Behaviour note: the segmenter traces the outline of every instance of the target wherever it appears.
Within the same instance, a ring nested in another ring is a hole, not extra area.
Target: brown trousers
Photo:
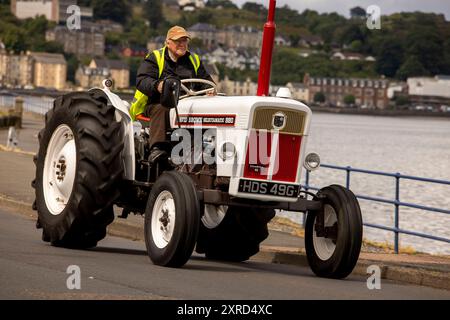
[[[146,110],[145,115],[151,119],[150,124],[150,134],[149,141],[150,147],[153,147],[155,143],[162,142],[166,142],[166,132],[170,125],[169,116],[169,109],[164,107],[160,104],[155,104],[153,105],[149,105]]]

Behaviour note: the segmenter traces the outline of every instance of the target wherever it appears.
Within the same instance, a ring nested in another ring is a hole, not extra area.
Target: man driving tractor
[[[198,55],[189,51],[188,46],[190,40],[190,36],[185,29],[179,26],[174,26],[168,31],[164,47],[160,49],[148,54],[138,69],[136,85],[137,89],[130,110],[130,114],[134,121],[140,113],[151,119],[150,134],[150,139],[149,144],[152,148],[157,143],[165,141],[166,128],[169,128],[169,109],[161,104],[161,96],[165,79],[169,77],[174,77],[180,80],[196,78],[213,81],[211,77],[205,69]],[[207,95],[213,95],[216,93],[212,91]],[[204,89],[200,83],[200,88],[196,89]]]

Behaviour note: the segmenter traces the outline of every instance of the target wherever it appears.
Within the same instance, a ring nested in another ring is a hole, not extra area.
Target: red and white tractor
[[[111,91],[111,80],[104,81],[104,87],[67,94],[55,100],[53,109],[47,113],[45,127],[39,134],[40,149],[36,157],[36,179],[32,182],[37,194],[34,207],[38,212],[38,227],[43,228],[43,240],[58,246],[73,248],[91,248],[106,236],[106,226],[114,220],[114,205],[123,208],[122,218],[132,213],[145,215],[145,242],[150,259],[157,265],[180,268],[187,262],[195,250],[208,258],[232,261],[245,261],[259,251],[260,244],[268,235],[267,225],[278,209],[306,213],[305,246],[309,263],[314,273],[321,277],[343,278],[352,272],[360,253],[362,238],[362,219],[358,201],[351,191],[339,185],[328,186],[314,194],[301,189],[302,166],[307,170],[316,170],[321,162],[318,155],[305,153],[312,116],[310,108],[302,103],[285,97],[253,96],[200,96],[201,92],[191,91],[189,84],[205,80],[191,79],[180,81],[168,79],[164,85],[164,105],[171,109],[167,143],[159,145],[161,152],[155,157],[151,155],[148,139],[150,121],[132,121],[129,112],[129,104]],[[179,99],[179,91],[185,91],[184,95]],[[215,84],[209,83],[214,90]]]

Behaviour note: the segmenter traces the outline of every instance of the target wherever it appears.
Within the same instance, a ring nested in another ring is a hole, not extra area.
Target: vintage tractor
[[[38,212],[38,225],[43,228],[43,239],[55,245],[73,248],[87,248],[95,246],[106,234],[106,226],[114,220],[113,204],[123,208],[122,218],[132,212],[145,214],[145,238],[149,255],[154,264],[178,267],[186,263],[195,248],[209,258],[243,262],[259,251],[259,245],[268,235],[267,223],[274,217],[276,208],[307,213],[305,238],[306,252],[313,271],[320,276],[341,278],[347,276],[352,270],[359,256],[362,236],[362,222],[358,202],[352,192],[338,185],[327,186],[314,195],[302,190],[300,182],[302,164],[309,170],[315,170],[321,161],[316,154],[305,155],[306,146],[311,119],[311,111],[306,105],[291,99],[276,97],[257,97],[195,96],[196,92],[188,91],[189,96],[177,102],[177,81],[165,81],[173,88],[166,90],[166,106],[172,102],[170,115],[171,127],[167,144],[159,146],[161,151],[155,159],[149,159],[147,121],[133,122],[128,112],[129,104],[110,91],[106,80],[104,89],[93,89],[84,93],[71,93],[56,99],[52,110],[47,113],[45,127],[39,135],[40,148],[36,159],[36,178],[33,184],[36,190],[35,208]],[[200,81],[193,79],[182,82]]]
[[[308,260],[313,272],[322,277],[343,278],[351,273],[359,257],[362,239],[362,220],[358,201],[351,191],[339,185],[325,187],[315,194],[304,191],[300,183],[303,165],[308,171],[318,169],[320,162],[318,154],[305,154],[312,113],[309,107],[302,103],[285,97],[253,96],[204,96],[190,89],[192,83],[206,80],[190,79],[183,80],[167,79],[164,84],[163,104],[170,109],[170,128],[166,142],[158,146],[160,151],[155,157],[147,141],[151,119],[132,120],[129,113],[129,104],[111,91],[111,80],[104,81],[103,87],[65,95],[55,100],[53,109],[46,114],[45,128],[39,134],[40,149],[36,157],[36,179],[32,182],[36,192],[35,208],[38,212],[37,226],[43,229],[43,240],[57,246],[72,248],[93,248],[106,234],[106,228],[114,219],[113,205],[123,208],[121,217],[125,218],[131,213],[145,215],[145,242],[150,259],[157,265],[180,268],[188,261],[194,250],[205,254],[206,258],[233,261],[245,261],[258,252],[260,244],[268,235],[267,225],[278,209],[306,213],[305,244]],[[216,84],[206,82],[214,89]]]

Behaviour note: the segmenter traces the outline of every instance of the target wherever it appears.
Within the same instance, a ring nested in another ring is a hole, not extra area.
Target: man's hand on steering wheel
[[[216,89],[213,89],[209,91],[205,94],[208,96],[216,96],[217,94],[217,93]]]

